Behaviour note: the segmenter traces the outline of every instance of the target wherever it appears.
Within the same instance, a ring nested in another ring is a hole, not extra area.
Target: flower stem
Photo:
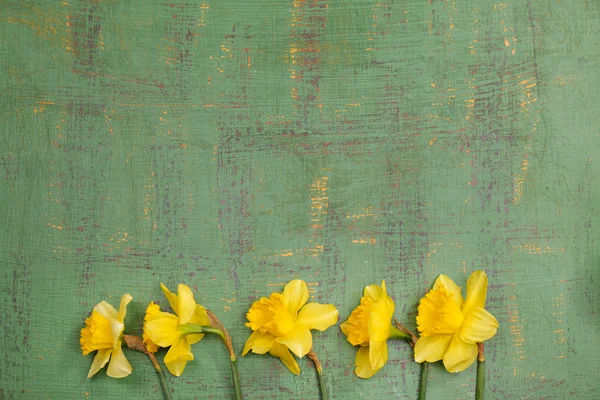
[[[237,360],[230,335],[223,325],[218,319],[215,314],[208,310],[206,310],[212,326],[206,326],[191,324],[184,325],[185,329],[185,335],[202,333],[207,334],[214,334],[219,336],[223,341],[230,355],[230,364],[235,395],[235,400],[242,400],[243,398],[237,365]]]
[[[152,352],[148,351],[142,339],[136,336],[130,335],[123,335],[123,339],[128,347],[129,348],[147,355],[150,359],[159,377],[164,396],[166,400],[172,400],[172,396],[170,391],[164,374],[160,365]]]
[[[428,375],[428,363],[426,362],[422,362],[421,365],[421,375],[419,393],[419,400],[425,400],[426,398],[427,383]]]
[[[159,377],[159,378],[165,399],[166,400],[172,400],[171,392],[170,391],[168,387],[166,379],[162,369],[159,364],[154,355],[154,354],[149,352],[148,355]]]
[[[306,356],[314,363],[317,374],[317,378],[321,397],[321,400],[327,400],[328,398],[327,391],[324,379],[323,373],[322,366],[317,356],[314,352],[312,348]]]
[[[484,347],[484,343],[477,343],[478,349],[477,370],[476,385],[476,389],[475,400],[484,400],[485,396],[484,397],[485,385],[485,366]]]

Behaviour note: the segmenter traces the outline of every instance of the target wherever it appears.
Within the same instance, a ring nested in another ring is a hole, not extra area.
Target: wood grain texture
[[[276,1],[0,0],[0,322],[0,399],[161,399],[160,385],[149,362],[143,356],[127,352],[135,373],[121,381],[108,378],[104,371],[86,381],[91,358],[81,356],[77,337],[93,304],[105,299],[116,305],[122,293],[134,295],[127,318],[127,333],[139,333],[146,304],[152,300],[167,305],[158,285],[190,284],[199,302],[217,313],[229,330],[239,352],[250,332],[243,325],[249,304],[296,277],[308,281],[312,300],[336,304],[343,320],[358,303],[362,287],[385,279],[396,304],[396,317],[413,329],[417,302],[440,272],[451,276],[463,287],[470,271],[485,268],[490,278],[487,307],[500,321],[498,335],[486,344],[488,399],[590,399],[598,397],[600,361],[600,255],[599,248],[600,2],[584,0],[424,1],[305,0]],[[369,381],[353,376],[354,350],[336,327],[315,335],[315,349],[323,363],[331,399],[416,399],[419,371],[407,346],[393,342],[388,365]],[[318,391],[312,363],[301,359],[302,375],[293,377],[275,357],[248,355],[239,362],[242,385],[247,399],[316,399]],[[192,348],[196,356],[181,378],[168,377],[177,399],[228,399],[233,395],[226,351],[216,338],[207,338]],[[430,399],[473,399],[476,367],[453,376],[437,364],[430,367]]]

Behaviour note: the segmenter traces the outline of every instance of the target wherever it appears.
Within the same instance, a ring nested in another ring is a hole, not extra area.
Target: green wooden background
[[[126,352],[135,372],[123,380],[108,379],[104,370],[91,380],[85,380],[92,358],[80,355],[78,334],[93,305],[104,298],[116,305],[123,292],[134,296],[126,322],[129,333],[139,333],[146,304],[152,299],[166,305],[158,283],[174,288],[180,281],[191,285],[198,301],[216,312],[230,330],[239,352],[250,331],[242,325],[250,303],[296,277],[308,281],[313,300],[337,305],[344,320],[358,303],[362,287],[385,279],[397,306],[396,316],[413,329],[417,302],[439,273],[449,274],[462,286],[471,270],[486,269],[490,279],[488,309],[500,320],[500,330],[488,344],[488,399],[600,399],[600,266],[598,205],[600,192],[600,2],[595,0],[476,1],[405,0],[176,1],[0,0],[0,348],[0,399],[161,399],[160,386],[149,362],[137,353]],[[389,364],[370,381],[353,376],[354,350],[336,327],[315,335],[315,348],[324,363],[332,399],[415,399],[419,369],[404,343],[392,343]],[[302,375],[293,377],[276,358],[250,355],[239,364],[246,399],[317,399],[316,377],[310,363],[301,359]],[[168,378],[177,399],[227,399],[233,396],[226,351],[214,337],[193,346],[197,360],[189,364],[182,378]],[[451,376],[438,364],[430,368],[430,399],[473,399],[475,368]]]

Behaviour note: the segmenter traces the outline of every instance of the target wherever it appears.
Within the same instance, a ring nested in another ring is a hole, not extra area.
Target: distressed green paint
[[[200,302],[217,313],[229,329],[240,352],[249,332],[243,325],[249,304],[295,277],[308,281],[313,300],[337,304],[343,318],[357,305],[363,286],[385,279],[396,304],[396,317],[413,329],[417,302],[439,273],[450,274],[462,287],[471,270],[486,269],[491,280],[487,306],[500,322],[499,334],[487,344],[487,398],[594,398],[598,392],[600,321],[598,229],[600,92],[598,39],[600,3],[594,1],[334,1],[174,2],[69,0],[64,2],[8,0],[0,5],[0,200],[0,262],[0,399],[158,399],[162,395],[153,368],[144,356],[127,352],[135,374],[119,381],[108,378],[103,371],[89,381],[85,379],[92,358],[80,355],[78,333],[92,306],[104,298],[116,305],[123,292],[134,295],[126,321],[128,333],[139,333],[146,304],[152,299],[166,305],[158,284],[189,283]],[[315,335],[315,350],[322,361],[331,398],[415,399],[420,373],[405,343],[391,343],[389,364],[370,381],[353,377],[354,351],[337,328]],[[247,399],[317,398],[318,388],[312,363],[301,359],[302,376],[292,376],[276,358],[251,355],[240,360],[241,380]],[[168,377],[176,399],[232,398],[227,352],[216,337],[193,346],[196,357],[181,378]],[[430,399],[473,399],[476,366],[461,374],[448,375],[439,364],[430,365],[429,394]]]

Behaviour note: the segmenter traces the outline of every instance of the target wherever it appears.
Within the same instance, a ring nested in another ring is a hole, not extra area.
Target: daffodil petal
[[[102,349],[98,350],[94,358],[90,369],[87,376],[88,379],[97,373],[100,369],[104,367],[108,361],[113,351],[112,347],[107,349]]]
[[[373,304],[371,310],[371,314],[369,318],[369,323],[368,330],[370,341],[385,341],[389,336],[392,318],[394,310],[394,304],[389,297],[390,296],[385,295],[381,297],[379,302]]]
[[[189,322],[196,309],[196,303],[194,299],[194,295],[188,285],[182,284],[178,284],[178,299],[179,301],[177,314],[179,319],[179,324],[183,325]]]
[[[153,318],[145,323],[146,331],[147,336],[156,344],[161,347],[168,347],[175,343],[180,338],[180,333],[178,330],[178,317],[172,314],[164,312],[157,312]]]
[[[385,292],[385,281],[382,281],[382,286],[377,285],[375,284],[369,285],[365,287],[363,292],[363,296],[369,297],[374,301],[378,301],[383,293]]]
[[[244,348],[242,355],[246,355],[251,349],[253,353],[259,354],[263,354],[267,352],[272,348],[276,338],[272,334],[268,333],[262,333],[259,331],[254,331],[250,336],[246,342]]]
[[[117,347],[116,346],[124,329],[124,324],[115,319],[110,320],[111,334],[113,341],[113,347]]]
[[[289,282],[285,287],[283,292],[283,296],[287,303],[287,307],[288,311],[292,317],[296,317],[298,312],[302,306],[306,303],[309,297],[309,293],[308,288],[306,284],[303,280],[297,279]]]
[[[465,303],[463,309],[464,314],[466,315],[476,308],[484,308],[486,300],[488,281],[485,271],[475,271],[470,276],[467,282],[467,291]]]
[[[430,362],[435,362],[442,359],[450,344],[453,335],[439,335],[421,336],[416,343],[414,350],[414,357],[416,362],[421,363],[425,361]]]
[[[195,324],[205,326],[209,326],[211,325],[210,320],[207,313],[205,308],[202,306],[196,303],[196,307],[194,312],[189,322],[193,324]]]
[[[169,291],[169,289],[162,283],[160,283],[160,286],[171,307],[171,308],[175,314],[178,314],[178,310],[179,300],[177,295]]]
[[[294,354],[300,358],[304,356],[309,352],[312,347],[312,336],[310,332],[306,327],[300,326],[295,326],[286,336],[275,339],[280,343],[284,345],[290,349]]]
[[[279,358],[293,374],[300,375],[300,369],[296,361],[289,351],[287,347],[282,344],[275,342],[269,352],[271,355]]]
[[[194,359],[189,342],[185,338],[181,338],[171,347],[165,356],[164,362],[171,374],[175,376],[180,376],[183,372],[188,361],[190,361]]]
[[[356,356],[355,365],[356,363],[355,374],[359,377],[365,379],[372,377],[375,373],[382,368],[373,369],[371,363],[369,354],[370,352],[369,347],[360,347],[357,352]]]
[[[189,322],[190,323],[203,326],[210,326],[211,324],[207,314],[206,310],[203,306],[196,304],[195,310]],[[190,344],[194,344],[200,341],[204,336],[204,334],[194,334],[185,336]]]
[[[441,274],[436,280],[432,289],[433,290],[440,289],[442,286],[450,296],[449,297],[457,303],[461,307],[463,306],[464,300],[461,292],[461,288],[457,286],[455,282],[446,275]]]
[[[464,342],[458,334],[455,334],[443,358],[443,362],[446,370],[453,373],[462,371],[469,367],[476,360],[478,352],[476,344],[469,344]]]
[[[107,369],[107,375],[114,378],[122,378],[127,376],[131,374],[132,368],[130,364],[126,358],[121,347],[121,343],[120,342],[114,350]]]
[[[330,304],[308,303],[302,308],[298,314],[298,318],[296,322],[298,325],[302,325],[309,329],[316,329],[320,331],[323,331],[334,325],[338,321],[339,313],[334,305]]]
[[[132,301],[133,297],[129,294],[124,294],[121,298],[119,309],[117,318],[119,322],[123,322],[126,316],[127,309],[127,305]]]
[[[371,364],[372,369],[376,370],[380,369],[385,365],[388,360],[388,350],[387,341],[371,341],[369,345],[369,357]]]
[[[103,300],[95,306],[93,310],[96,311],[106,318],[109,319],[117,319],[118,317],[118,313],[116,309],[110,304]]]
[[[461,337],[463,341],[470,344],[475,343],[480,343],[488,340],[496,334],[498,327],[498,322],[494,316],[486,310],[482,308],[477,308],[465,317],[461,330]]]

